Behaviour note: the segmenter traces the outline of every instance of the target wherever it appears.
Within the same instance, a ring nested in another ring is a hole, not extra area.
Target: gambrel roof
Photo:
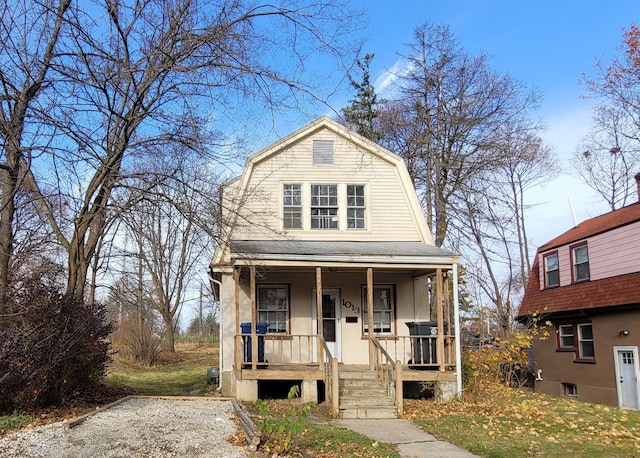
[[[633,223],[640,222],[640,201],[614,211],[584,221],[577,226],[569,230],[541,246],[537,251],[533,265],[527,284],[524,297],[518,314],[521,318],[537,313],[556,313],[586,310],[604,309],[614,307],[640,307],[640,272],[636,272],[551,288],[541,289],[541,277],[540,254],[601,234],[614,230]]]

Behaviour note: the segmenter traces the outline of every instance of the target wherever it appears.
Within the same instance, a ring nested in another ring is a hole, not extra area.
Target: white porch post
[[[373,335],[373,270],[370,266],[367,270],[367,300],[368,322],[368,336],[371,338]],[[372,371],[375,367],[375,350],[372,342],[369,338],[369,365]]]
[[[458,271],[457,264],[453,263],[453,276],[452,283],[454,310],[455,341],[456,363],[456,372],[457,394],[458,401],[462,399],[462,371],[461,348],[461,340],[460,325],[459,312],[458,289]]]
[[[323,351],[324,349],[319,336],[323,336],[323,330],[322,321],[323,317],[322,312],[322,300],[323,296],[322,289],[322,271],[321,267],[316,267],[316,297],[317,319],[317,341],[316,345],[317,349],[317,360],[321,370],[324,366]]]
[[[251,309],[251,341],[252,369],[257,370],[258,348],[258,342],[256,334],[257,313],[256,298],[256,269],[253,263],[250,267],[250,287]]]

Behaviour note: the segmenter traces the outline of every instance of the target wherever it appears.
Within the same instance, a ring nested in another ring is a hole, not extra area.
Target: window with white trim
[[[545,287],[559,286],[559,264],[558,253],[554,252],[543,256],[544,261],[545,281]]]
[[[589,270],[589,264],[587,243],[581,245],[573,247],[571,253],[573,268],[573,278],[572,276],[574,282],[589,280],[590,275]]]
[[[337,185],[319,184],[311,185],[311,229],[338,229],[338,198]]]
[[[331,140],[313,140],[313,165],[332,165],[334,162],[334,142]]]
[[[347,185],[347,229],[365,229],[366,224],[365,219],[365,211],[366,207],[365,200],[365,189],[364,185]]]
[[[575,349],[574,334],[574,326],[571,324],[567,325],[558,325],[558,347],[561,349]]]
[[[395,291],[393,285],[374,285],[373,290],[373,333],[392,333],[393,329],[395,301]],[[362,312],[363,331],[366,335],[369,329],[367,299],[367,287],[363,284],[362,291]]]
[[[590,323],[586,323],[577,325],[578,337],[578,353],[577,355],[578,359],[595,359],[595,354],[593,333],[592,324]]]
[[[302,209],[301,184],[283,184],[283,227],[286,229],[302,229]]]
[[[289,299],[289,287],[285,284],[270,284],[268,285],[257,285],[257,303],[258,321],[262,323],[268,323],[267,333],[288,333]]]

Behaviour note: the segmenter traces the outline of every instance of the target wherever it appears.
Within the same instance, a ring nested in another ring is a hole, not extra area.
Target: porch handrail
[[[398,418],[402,418],[403,412],[402,368],[402,361],[394,361],[387,351],[383,348],[379,341],[375,337],[370,335],[368,337],[374,349],[374,367],[379,377],[383,382],[388,394],[392,399],[397,410],[397,414]]]
[[[333,418],[337,418],[339,414],[339,383],[338,360],[334,358],[323,336],[317,336],[323,348],[323,362],[325,363],[323,368],[326,400],[330,403],[331,414]]]

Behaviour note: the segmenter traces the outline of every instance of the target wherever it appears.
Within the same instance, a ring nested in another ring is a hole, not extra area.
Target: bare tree
[[[59,39],[64,25],[64,17],[70,5],[70,0],[60,0],[55,2],[23,1],[3,0],[0,4],[0,208],[0,317],[6,303],[9,274],[14,247],[14,220],[16,209],[16,196],[23,184],[24,177],[30,166],[36,147],[34,143],[39,130],[33,126],[33,111],[35,102],[49,82],[49,74],[55,58]]]
[[[205,269],[206,262],[210,259],[212,251],[212,240],[208,232],[199,224],[200,220],[198,214],[207,213],[203,210],[212,205],[212,199],[201,198],[202,194],[209,189],[208,180],[197,172],[198,167],[191,163],[191,171],[187,164],[180,164],[179,168],[174,171],[175,181],[159,183],[151,192],[146,192],[139,201],[124,218],[129,237],[135,241],[138,248],[136,255],[140,260],[144,277],[149,279],[154,288],[151,297],[152,308],[162,317],[165,335],[165,350],[174,352],[174,337],[178,320],[188,289],[195,287],[196,271]]]
[[[55,183],[60,186],[68,175],[79,177],[66,197],[68,207],[64,215],[55,212],[40,185],[44,178],[34,176],[32,185],[61,244],[68,253],[68,295],[80,299],[84,295],[88,270],[106,224],[105,213],[116,189],[125,177],[122,172],[136,163],[152,163],[171,144],[180,144],[203,156],[215,152],[212,121],[216,114],[232,106],[238,109],[258,103],[275,110],[298,102],[300,97],[316,95],[317,76],[304,72],[307,59],[323,53],[336,61],[340,70],[347,71],[341,60],[351,54],[344,37],[354,29],[343,25],[352,18],[338,1],[306,3],[294,0],[277,5],[230,0],[216,1],[181,0],[174,2],[151,0],[140,2],[114,0],[100,3],[90,10],[78,10],[73,20],[76,25],[65,38],[64,59],[56,70],[66,82],[55,87],[57,103],[48,121],[64,136],[49,149],[48,170],[66,170],[65,175]]]
[[[529,252],[525,216],[525,211],[528,207],[526,196],[527,192],[555,176],[558,166],[550,151],[537,136],[530,134],[512,134],[514,126],[506,126],[499,149],[502,159],[499,166],[475,178],[456,200],[452,220],[458,245],[464,256],[473,291],[480,294],[473,299],[477,304],[490,304],[494,309],[502,334],[507,337],[512,331],[514,308],[522,296],[530,269]]]
[[[526,121],[530,111],[536,105],[539,98],[537,91],[530,90],[522,83],[506,75],[494,72],[489,65],[487,55],[471,56],[460,47],[447,27],[424,24],[414,29],[414,38],[405,57],[404,73],[397,75],[398,92],[403,101],[402,108],[406,113],[403,125],[415,129],[410,138],[414,142],[410,155],[412,162],[422,168],[413,170],[414,180],[423,185],[426,216],[437,246],[441,246],[445,241],[449,224],[451,201],[474,177],[500,163],[501,157],[497,146],[501,128],[507,124],[528,129],[532,127]]]
[[[588,135],[582,139],[573,155],[571,164],[576,174],[608,204],[612,211],[623,206],[635,197],[635,182],[632,176],[640,171],[640,143],[629,137],[629,133],[635,134],[638,127],[630,121],[623,111],[609,106],[599,106],[594,112],[594,124]]]
[[[614,58],[612,62],[596,61],[594,76],[586,76],[582,79],[587,88],[587,97],[596,100],[592,129],[577,148],[572,159],[572,164],[580,178],[601,197],[607,202],[612,211],[627,204],[634,188],[634,175],[640,171],[640,81],[638,77],[640,70],[640,27],[633,23],[629,29],[624,31],[619,57]]]

